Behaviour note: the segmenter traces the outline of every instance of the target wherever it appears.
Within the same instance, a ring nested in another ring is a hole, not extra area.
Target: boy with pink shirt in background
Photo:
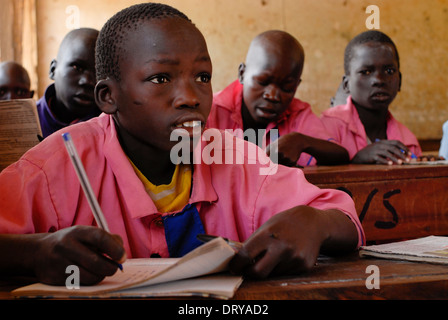
[[[270,30],[260,34],[254,38],[249,47],[245,62],[240,64],[238,72],[238,79],[223,90],[215,94],[211,111],[207,123],[208,127],[224,130],[231,129],[236,136],[243,138],[243,133],[250,129],[265,131],[264,136],[266,146],[257,140],[258,146],[267,147],[268,154],[278,146],[278,162],[287,166],[330,165],[349,163],[348,154],[346,150],[335,143],[331,136],[326,130],[318,116],[314,114],[309,104],[294,97],[300,83],[304,62],[304,51],[300,43],[291,35],[286,32],[277,30]],[[271,137],[272,129],[278,130],[278,139],[274,141],[277,136]]]
[[[191,146],[202,150],[209,144],[203,140],[195,145],[193,131],[199,129],[202,133],[211,107],[213,91],[211,86],[212,64],[203,35],[184,14],[166,5],[147,3],[121,10],[106,23],[99,35],[96,50],[97,83],[94,96],[104,114],[97,118],[62,129],[61,133],[70,132],[100,205],[111,230],[111,234],[95,226],[93,216],[59,134],[51,135],[0,174],[0,268],[2,274],[35,275],[39,281],[51,284],[64,284],[67,276],[65,272],[67,265],[79,265],[81,284],[93,284],[116,272],[117,268],[105,255],[118,262],[131,258],[180,256],[200,245],[195,237],[200,233],[209,233],[244,243],[229,265],[233,272],[261,278],[273,274],[294,274],[309,270],[314,266],[319,253],[336,254],[351,252],[364,242],[364,233],[351,198],[342,191],[321,189],[307,182],[301,170],[279,166],[273,174],[260,175],[260,167],[270,167],[267,156],[250,165],[246,154],[244,164],[173,163],[170,152],[177,143],[171,139],[173,132],[183,130]],[[236,141],[236,137],[214,129],[209,129],[225,141]],[[241,144],[234,144],[233,153],[242,153]],[[166,203],[162,201],[168,190],[172,198]],[[225,143],[218,152],[226,152]]]
[[[344,61],[345,74],[343,78],[343,87],[348,95],[346,104],[332,107],[324,111],[321,117],[327,129],[341,145],[347,149],[352,163],[401,164],[421,155],[421,148],[415,135],[405,126],[394,118],[389,110],[389,106],[400,90],[401,84],[401,74],[399,68],[399,56],[395,45],[389,37],[380,31],[372,30],[360,34],[350,41],[345,50]]]

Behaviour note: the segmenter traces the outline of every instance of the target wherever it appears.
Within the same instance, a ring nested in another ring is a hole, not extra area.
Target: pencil
[[[110,233],[109,227],[93,191],[90,183],[81,160],[78,154],[75,146],[69,132],[61,134],[68,153],[77,175],[94,217],[96,222],[99,227],[106,231]],[[118,266],[122,271],[123,269],[122,265],[110,259],[109,260]]]

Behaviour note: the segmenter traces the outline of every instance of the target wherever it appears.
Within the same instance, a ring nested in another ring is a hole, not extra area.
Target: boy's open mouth
[[[202,122],[199,120],[195,120],[193,121],[186,121],[182,123],[176,125],[176,128],[193,128],[202,127]]]
[[[385,99],[389,99],[391,95],[386,92],[378,92],[373,94],[372,95],[371,97],[375,99],[379,99],[381,100]]]
[[[276,110],[269,108],[265,108],[257,107],[255,111],[258,117],[268,119],[273,119],[277,117],[277,113]]]
[[[189,120],[173,125],[174,131],[175,131],[182,136],[186,135],[190,137],[191,138],[195,136],[200,136],[202,133],[205,123],[199,120]]]

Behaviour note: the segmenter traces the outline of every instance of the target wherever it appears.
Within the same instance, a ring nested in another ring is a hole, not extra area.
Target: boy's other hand
[[[257,278],[264,278],[270,275],[281,274],[298,274],[302,272],[310,270],[315,264],[322,244],[325,240],[327,236],[325,228],[322,228],[321,215],[315,211],[316,209],[304,206],[300,206],[280,213],[274,216],[264,224],[246,241],[230,263],[230,271],[236,274],[243,274],[250,277]]]
[[[117,270],[117,265],[109,261],[111,259],[119,263],[124,262],[126,255],[123,245],[122,239],[117,235],[110,234],[100,228],[89,226],[74,226],[48,234],[40,239],[38,252],[35,253],[35,273],[39,281],[47,284],[56,285],[64,285],[69,274],[66,274],[66,268],[70,265],[74,265],[78,267],[80,271],[80,283],[84,285],[91,285],[99,282],[107,276],[113,275]],[[106,258],[105,255],[111,258]]]

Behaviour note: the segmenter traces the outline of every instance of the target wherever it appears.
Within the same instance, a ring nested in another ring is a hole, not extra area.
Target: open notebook
[[[365,246],[361,247],[359,253],[361,257],[373,257],[398,260],[425,262],[443,264],[448,264],[448,237],[444,236],[428,236],[421,238],[377,245]]]
[[[64,298],[71,297],[93,297],[98,298],[131,297],[189,296],[199,296],[226,299],[232,297],[242,282],[242,277],[231,275],[226,272],[228,264],[234,255],[236,251],[228,245],[226,241],[221,238],[217,238],[200,246],[181,258],[164,258],[130,259],[123,264],[123,272],[117,271],[113,276],[105,278],[102,282],[93,286],[82,286],[78,289],[70,289],[65,286],[54,286],[38,283],[16,289],[11,293],[15,296]]]

